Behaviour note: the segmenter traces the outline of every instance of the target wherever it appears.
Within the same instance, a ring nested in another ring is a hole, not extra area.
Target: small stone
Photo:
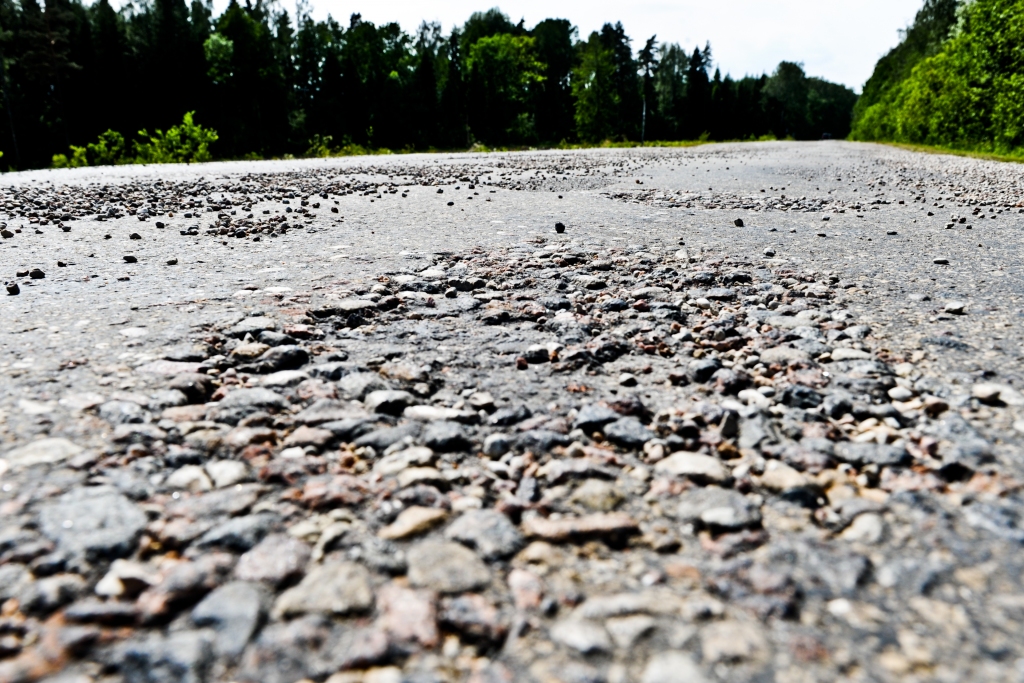
[[[874,357],[869,353],[860,349],[846,348],[835,348],[831,353],[832,360],[836,362],[858,360],[870,360]]]
[[[17,283],[13,282],[6,282],[5,286],[7,293],[12,296],[20,294],[20,287]]]
[[[437,452],[447,453],[465,450],[469,447],[469,442],[462,427],[458,423],[449,421],[439,421],[431,424],[426,428],[421,437],[425,446]]]
[[[498,433],[494,433],[486,436],[483,447],[483,452],[490,457],[494,458],[502,456],[511,449],[513,442],[512,438],[505,434]]]
[[[620,419],[622,416],[610,408],[600,404],[589,404],[580,409],[574,424],[574,428],[581,429],[588,434],[602,429],[607,425]]]
[[[145,513],[116,489],[109,486],[96,486],[75,489],[63,495],[55,502],[46,504],[39,513],[41,531],[48,537],[56,541],[59,547],[90,562],[127,556],[136,549],[136,544],[147,522]]]
[[[758,659],[766,653],[767,644],[761,629],[754,624],[732,621],[713,622],[705,627],[701,635],[701,648],[705,662],[712,664],[722,662],[732,663],[741,661]]]
[[[766,462],[764,474],[760,478],[761,485],[773,491],[787,491],[807,486],[809,482],[807,476],[790,466],[778,460],[770,460]]]
[[[191,619],[196,626],[213,628],[216,634],[214,648],[219,655],[234,659],[240,655],[260,625],[266,612],[267,598],[266,590],[256,584],[242,581],[234,581],[219,587],[206,596],[191,612]]]
[[[240,557],[235,569],[235,576],[244,581],[261,582],[276,586],[302,575],[311,554],[309,546],[288,534],[272,534],[267,536],[255,546]]]
[[[910,400],[914,396],[914,392],[907,388],[899,385],[888,390],[887,395],[894,401],[905,402]]]
[[[939,265],[948,265],[949,263],[948,259],[942,258],[935,258],[937,259],[933,259],[933,263]]]
[[[446,628],[461,634],[463,639],[472,641],[498,643],[503,640],[507,632],[507,626],[498,607],[478,593],[443,598],[440,620]]]
[[[124,262],[129,264],[133,264],[138,262],[138,258],[136,256],[130,255],[124,255],[123,258]]]
[[[704,383],[710,380],[714,374],[722,365],[719,361],[712,359],[693,360],[688,364],[686,372],[689,381],[695,383]]]
[[[333,433],[329,430],[302,425],[290,434],[285,440],[283,444],[286,447],[299,447],[312,446],[318,449],[325,448],[334,438]]]
[[[620,386],[631,387],[636,386],[638,382],[637,377],[630,373],[621,373],[618,378],[618,383]]]
[[[609,512],[615,509],[625,499],[614,483],[599,479],[587,479],[574,491],[569,500],[591,512]]]
[[[81,453],[85,449],[66,439],[58,437],[52,437],[38,440],[11,450],[4,454],[4,458],[9,462],[11,467],[16,469],[43,464],[56,464],[67,460]]]
[[[710,486],[706,488],[693,489],[682,493],[676,515],[682,521],[695,522],[713,529],[726,530],[741,528],[758,524],[761,519],[760,511],[746,496],[735,490]]]
[[[556,222],[555,227],[555,231],[560,234],[565,232],[565,226],[564,224],[560,222]]]
[[[634,615],[630,616],[608,619],[605,623],[605,627],[617,647],[621,649],[627,649],[633,646],[643,636],[655,629],[657,622],[652,617],[645,615]]]
[[[340,615],[366,611],[373,604],[373,590],[371,585],[369,572],[362,565],[349,562],[325,564],[312,570],[298,585],[286,591],[276,600],[273,611],[275,618],[290,617],[308,613],[316,613]]]
[[[972,396],[981,402],[990,405],[998,405],[1003,404],[1016,407],[1024,406],[1024,394],[1009,385],[993,383],[977,383],[972,386]]]
[[[213,484],[203,468],[197,465],[186,465],[177,469],[168,476],[164,482],[164,486],[170,489],[177,490],[183,490],[195,493],[212,490]]]
[[[505,514],[491,509],[467,510],[445,530],[445,538],[456,541],[475,549],[479,555],[488,561],[509,557],[517,552],[523,545],[522,536]]]
[[[704,683],[708,680],[703,674],[691,657],[681,652],[669,651],[656,654],[649,660],[640,679],[641,683],[679,683],[683,681],[687,683]]]
[[[635,417],[623,417],[604,426],[605,437],[614,444],[631,449],[640,449],[648,441],[654,438],[655,434],[647,428]]]
[[[766,257],[770,258],[775,256],[776,254],[775,250],[770,248],[767,248],[763,250],[763,255]]]
[[[376,413],[380,413],[392,415],[401,415],[404,409],[417,402],[410,392],[395,390],[377,390],[369,393],[364,400],[364,404],[369,411]]]
[[[253,547],[269,533],[278,524],[278,516],[267,512],[261,512],[254,514],[232,518],[213,527],[195,542],[197,547],[201,548],[212,547],[220,547],[239,552],[244,552]]]
[[[424,533],[443,522],[447,518],[447,513],[441,509],[413,506],[403,510],[394,522],[379,531],[377,536],[389,540],[400,540]]]
[[[437,624],[437,616],[434,598],[429,591],[417,590],[391,583],[384,586],[378,591],[378,609],[380,613],[379,625],[389,635],[392,640],[402,644],[417,644],[426,648],[435,648],[440,639]]]
[[[599,652],[609,652],[612,648],[611,640],[603,627],[592,622],[580,619],[565,619],[551,626],[550,635],[553,640],[584,654]]]
[[[880,541],[884,533],[885,525],[883,518],[878,513],[866,513],[856,516],[853,521],[840,535],[844,540],[869,544],[874,544]]]
[[[457,593],[484,588],[490,583],[490,572],[476,554],[458,543],[433,541],[422,541],[408,551],[408,577],[412,585],[437,591],[441,593]]]
[[[635,533],[638,529],[637,522],[627,514],[619,512],[593,514],[580,517],[566,517],[555,519],[537,517],[524,521],[522,525],[525,535],[554,542],[562,542],[590,537],[599,537],[627,535]]]
[[[232,460],[214,460],[207,463],[205,466],[206,471],[212,480],[215,488],[221,489],[250,480],[250,475],[249,468],[244,462]]]
[[[45,274],[40,268],[34,268],[29,271],[29,277],[32,279],[45,279]]]

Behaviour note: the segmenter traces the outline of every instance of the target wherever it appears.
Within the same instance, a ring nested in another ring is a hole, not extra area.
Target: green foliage
[[[112,165],[128,163],[126,156],[126,147],[124,138],[118,131],[108,130],[99,136],[97,142],[88,144],[87,147],[90,165]]]
[[[225,83],[232,74],[232,67],[231,63],[234,51],[234,42],[219,33],[212,33],[203,44],[204,53],[208,66],[207,73],[214,83]]]
[[[500,143],[529,141],[534,137],[532,114],[529,106],[534,87],[543,82],[545,65],[537,60],[534,37],[516,36],[506,33],[479,38],[470,48],[466,62],[470,83],[470,125],[483,139]]]
[[[152,136],[145,130],[139,131],[139,136],[145,140],[134,142],[137,163],[187,163],[208,161],[212,158],[208,147],[219,139],[216,130],[204,128],[193,122],[194,112],[187,112],[184,116],[181,124],[172,127],[165,132],[157,129]]]
[[[84,167],[89,165],[86,155],[87,151],[85,147],[70,146],[70,149],[72,154],[70,158],[66,155],[62,154],[57,154],[53,156],[52,163],[52,168],[71,168]]]
[[[860,119],[868,108],[875,104],[890,90],[909,76],[911,71],[922,59],[937,54],[948,37],[957,20],[957,9],[962,0],[925,0],[923,7],[917,14],[913,24],[907,29],[901,32],[902,38],[899,44],[878,61],[872,75],[866,83],[854,110],[854,119]]]
[[[333,156],[334,152],[330,146],[333,141],[333,137],[329,135],[323,136],[316,134],[310,139],[308,148],[303,156],[310,158],[325,158]]]
[[[125,156],[125,140],[121,134],[112,130],[108,130],[99,136],[96,142],[88,143],[85,147],[70,145],[71,157],[61,153],[53,155],[51,166],[55,168],[72,168],[89,166],[122,164],[131,162]]]
[[[975,0],[961,8],[955,30],[937,53],[920,60],[905,78],[886,90],[875,103],[862,110],[854,126],[853,138],[865,140],[883,140],[1009,155],[1024,155],[1024,51],[1024,0]]]
[[[581,139],[590,142],[598,142],[606,139],[613,134],[613,114],[619,103],[618,94],[615,90],[613,80],[615,68],[611,51],[604,46],[597,32],[592,32],[586,43],[582,43],[579,48],[579,62],[577,67],[573,69],[571,85],[573,95],[576,100],[575,120],[577,133]]]

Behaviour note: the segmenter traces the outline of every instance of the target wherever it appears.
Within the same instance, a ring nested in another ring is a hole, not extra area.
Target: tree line
[[[1024,157],[1024,0],[926,0],[911,26],[904,32],[901,42],[879,61],[857,104],[852,134],[853,139],[903,142]]]
[[[415,150],[529,146],[647,140],[748,139],[769,136],[809,139],[847,136],[856,95],[848,88],[806,75],[799,64],[783,62],[772,73],[735,79],[714,69],[710,45],[690,50],[650,38],[637,51],[621,23],[607,24],[583,39],[567,19],[547,19],[530,28],[495,9],[477,13],[446,34],[438,24],[424,23],[411,35],[394,22],[378,26],[353,13],[346,26],[332,18],[316,22],[302,3],[294,16],[265,0],[233,1],[219,17],[208,0],[138,0],[117,11],[105,0],[88,5],[71,0],[0,0],[0,82],[4,115],[0,119],[2,163],[12,168],[46,167],[56,157],[64,164],[258,157],[332,154],[344,149]]]

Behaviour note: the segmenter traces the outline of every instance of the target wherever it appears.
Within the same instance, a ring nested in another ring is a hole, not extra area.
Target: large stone
[[[421,438],[425,446],[442,453],[460,451],[468,449],[470,443],[462,426],[456,422],[446,421],[438,421],[430,424],[424,431]]]
[[[82,452],[83,448],[64,438],[55,437],[42,439],[8,451],[4,456],[13,470],[42,464],[56,464],[67,460]]]
[[[767,644],[762,628],[752,623],[729,621],[714,622],[705,628],[701,637],[701,645],[704,661],[710,664],[723,662],[730,663],[759,659],[767,653]]]
[[[339,388],[346,397],[359,400],[363,400],[369,394],[376,391],[384,391],[390,388],[388,384],[378,373],[362,372],[355,372],[343,376],[339,382]]]
[[[218,655],[235,658],[240,655],[259,626],[265,616],[268,598],[266,590],[257,584],[244,581],[235,581],[219,587],[205,597],[191,612],[192,621],[198,626],[214,628],[215,634],[214,649]]]
[[[641,678],[641,683],[704,683],[708,680],[703,674],[689,655],[675,651],[668,651],[656,654],[648,661]]]
[[[655,464],[656,471],[675,476],[683,476],[699,482],[721,483],[729,479],[731,475],[723,463],[719,460],[713,457],[697,453],[679,451]]]
[[[614,483],[600,479],[592,478],[584,481],[573,493],[570,498],[570,502],[580,505],[588,511],[595,512],[609,512],[616,508],[625,498]]]
[[[441,509],[418,506],[412,506],[403,510],[392,524],[385,527],[378,532],[379,537],[389,540],[399,540],[424,533],[435,527],[446,519],[447,513]]]
[[[254,337],[258,336],[260,332],[267,330],[278,330],[278,322],[274,319],[266,317],[253,317],[244,319],[233,326],[227,333],[230,336],[238,338],[245,337],[246,334],[250,334]]]
[[[238,552],[244,552],[253,547],[267,535],[278,523],[278,517],[270,513],[263,512],[230,519],[214,527],[204,534],[197,542],[197,547],[220,547]]]
[[[445,537],[451,540],[457,541],[475,549],[480,556],[489,561],[510,556],[521,548],[523,541],[522,536],[508,518],[503,514],[493,509],[480,509],[466,511],[445,530]]]
[[[679,519],[714,529],[729,530],[750,526],[760,523],[761,515],[758,507],[738,491],[711,486],[704,488],[695,488],[681,494],[676,514]]]
[[[901,444],[855,443],[844,442],[835,445],[835,453],[841,460],[858,465],[867,464],[873,464],[881,466],[895,466],[908,462],[910,457],[905,447]]]
[[[123,644],[118,651],[117,661],[120,665],[120,674],[125,683],[206,683],[214,659],[213,634],[208,631],[176,631],[165,636],[156,632],[142,635]]]
[[[372,412],[393,415],[401,415],[405,408],[416,403],[416,399],[408,392],[397,390],[377,390],[369,393],[365,398],[364,403],[367,409]]]
[[[127,556],[132,553],[147,522],[145,513],[115,488],[108,486],[78,488],[65,494],[55,502],[44,505],[39,514],[40,528],[45,535],[57,542],[61,549],[90,562]]]
[[[588,435],[596,431],[601,430],[608,424],[620,419],[621,415],[610,408],[600,404],[589,404],[580,409],[574,422],[574,428],[582,429]]]
[[[412,589],[392,583],[382,587],[378,594],[378,610],[381,614],[379,624],[392,640],[404,646],[415,644],[427,648],[434,648],[438,643],[440,638],[437,623],[437,615],[434,597],[429,591]]]
[[[552,626],[550,633],[552,639],[583,654],[587,654],[610,651],[612,647],[611,639],[603,627],[593,622],[573,618],[569,618],[558,622]]]
[[[441,593],[456,593],[485,588],[490,582],[490,573],[487,567],[472,551],[457,543],[427,540],[419,543],[408,551],[408,577],[412,585],[437,591]]]
[[[360,405],[324,398],[317,401],[293,417],[296,422],[307,425],[319,425],[324,423],[356,418],[364,418],[369,417]]]
[[[367,611],[373,603],[373,590],[371,585],[369,572],[362,565],[349,562],[328,563],[310,571],[302,581],[282,594],[276,601],[273,611],[276,618],[296,616],[307,613],[316,613],[342,615]]]
[[[656,436],[635,417],[622,417],[614,422],[604,425],[604,436],[611,442],[624,448],[635,449],[642,448],[645,443]]]
[[[526,536],[557,542],[585,539],[591,537],[612,537],[637,533],[638,523],[626,513],[616,513],[601,513],[577,517],[566,517],[555,519],[536,517],[523,522],[522,527]]]

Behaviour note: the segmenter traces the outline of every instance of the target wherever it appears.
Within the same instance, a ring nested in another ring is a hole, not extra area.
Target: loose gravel
[[[1020,167],[845,143],[720,144],[695,148],[436,156],[94,169],[8,175],[0,191],[1,261],[8,292],[0,309],[0,680],[121,683],[205,682],[642,681],[1022,680],[1024,473],[1019,231],[1024,224]]]

